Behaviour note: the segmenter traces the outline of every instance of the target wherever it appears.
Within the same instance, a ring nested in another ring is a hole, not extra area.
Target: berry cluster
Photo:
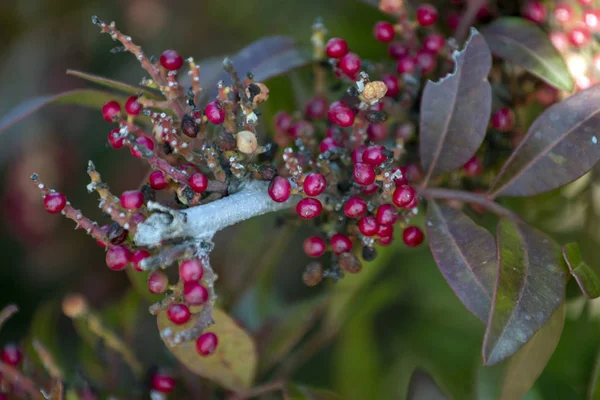
[[[20,369],[23,363],[24,356],[22,352],[16,344],[8,343],[0,350],[0,361],[5,364],[16,369]],[[19,392],[20,388],[8,381],[4,381],[2,374],[0,374],[0,400],[8,399],[8,395],[13,392],[16,396],[20,394]]]

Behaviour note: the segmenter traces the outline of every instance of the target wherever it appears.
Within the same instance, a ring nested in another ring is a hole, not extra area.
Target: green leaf
[[[225,312],[214,308],[213,313],[215,324],[205,331],[216,333],[219,341],[216,352],[207,357],[200,356],[196,350],[195,340],[172,346],[168,341],[163,339],[165,344],[177,359],[193,373],[213,381],[226,389],[234,391],[241,391],[248,390],[252,385],[256,372],[258,359],[254,341],[250,335],[246,332],[230,317]],[[157,317],[158,327],[162,337],[166,329],[175,333],[191,328],[195,323],[199,314],[195,312],[187,323],[180,325],[173,324],[167,316],[166,311],[161,311]]]
[[[569,91],[573,90],[573,81],[565,62],[560,54],[549,39],[548,34],[541,30],[536,24],[519,17],[505,17],[496,20],[481,30],[493,53],[502,58],[518,65],[545,81],[549,84],[563,90]]]
[[[407,400],[446,400],[448,398],[434,380],[429,374],[417,368],[412,374],[408,389]]]
[[[565,306],[564,301],[546,323],[518,352],[503,362],[492,367],[481,367],[478,374],[477,387],[479,398],[484,399],[513,400],[522,398],[533,386],[544,369],[558,344],[561,336],[565,320]]]
[[[286,395],[284,398],[287,400],[342,400],[342,398],[331,392],[326,390],[314,388],[292,383],[286,385],[285,391]]]
[[[579,245],[576,243],[568,243],[563,248],[563,256],[569,268],[570,273],[575,279],[584,295],[592,299],[600,297],[600,278],[596,273],[583,259],[580,252]]]
[[[567,277],[567,273],[560,247],[548,236],[524,223],[514,221],[504,218],[499,221],[497,234],[498,264],[498,272],[491,312],[484,339],[482,352],[485,365],[497,364],[513,354],[529,341],[554,313],[564,300]]]
[[[75,70],[67,70],[66,74],[80,78],[97,84],[106,87],[120,91],[129,94],[134,95],[143,94],[144,97],[151,99],[160,99],[163,97],[156,93],[140,87],[134,86],[121,82],[113,80],[103,77]]]

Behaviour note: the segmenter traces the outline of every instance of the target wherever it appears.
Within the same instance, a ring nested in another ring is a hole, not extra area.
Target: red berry
[[[364,152],[362,158],[363,163],[365,163],[375,167],[385,162],[387,158],[385,154],[385,147],[380,145],[372,145],[367,148]]]
[[[432,33],[425,37],[423,44],[423,50],[436,54],[441,51],[445,44],[445,40],[443,35],[435,33]]]
[[[373,34],[377,40],[384,43],[389,42],[393,40],[395,35],[394,26],[392,23],[385,21],[378,21],[374,26]]]
[[[202,356],[209,356],[215,352],[218,345],[218,337],[214,333],[210,332],[206,332],[199,337],[196,342],[196,348],[198,353]]]
[[[115,120],[119,115],[121,111],[121,107],[117,101],[110,101],[103,105],[102,110],[102,115],[104,119],[108,122],[115,122]]]
[[[460,24],[462,16],[458,13],[453,11],[453,12],[449,13],[446,19],[446,23],[448,27],[451,31],[455,31],[458,27]]]
[[[313,125],[309,122],[304,120],[300,120],[291,126],[288,132],[291,136],[295,138],[304,137],[308,137],[313,136],[314,130]]]
[[[144,214],[140,213],[137,213],[133,215],[130,220],[133,224],[137,225],[145,221],[146,218]]]
[[[358,197],[351,197],[344,205],[343,210],[345,215],[349,218],[359,218],[367,212],[367,203],[362,198]]]
[[[183,64],[183,59],[177,51],[173,50],[165,50],[160,57],[160,64],[166,69],[170,71],[174,71],[180,69]]]
[[[466,162],[463,167],[466,176],[473,177],[480,175],[483,171],[483,165],[480,159],[475,156],[474,156]]]
[[[350,252],[352,248],[352,243],[351,239],[347,236],[341,233],[337,233],[332,236],[330,240],[331,247],[333,252],[338,255],[343,253]]]
[[[169,319],[174,323],[178,325],[184,324],[190,319],[191,313],[189,309],[186,305],[182,304],[171,304],[167,311],[167,315]]]
[[[162,171],[158,170],[156,170],[151,173],[149,177],[149,183],[153,190],[161,190],[166,188],[169,184],[168,179],[167,181],[166,177]]]
[[[404,123],[399,125],[396,129],[395,134],[398,139],[402,139],[406,141],[407,141],[413,138],[415,134],[415,129],[413,124],[409,123]]]
[[[541,2],[537,1],[529,1],[524,4],[522,11],[522,15],[527,19],[533,22],[538,24],[542,22],[546,19],[546,10],[544,6]]]
[[[312,119],[319,119],[324,118],[327,112],[328,106],[327,101],[324,97],[318,96],[310,100],[307,104],[305,108],[305,114],[307,118]]]
[[[388,136],[388,126],[385,124],[370,124],[367,129],[367,133],[369,140],[376,142],[380,142],[385,140]]]
[[[307,195],[312,197],[320,195],[325,189],[327,185],[325,177],[319,173],[311,173],[305,178],[303,186],[304,191]]]
[[[204,272],[202,262],[198,259],[190,259],[182,262],[179,269],[179,274],[181,279],[185,282],[198,282],[202,277]]]
[[[410,226],[405,228],[403,232],[403,240],[406,245],[410,247],[417,247],[423,242],[424,238],[423,231],[422,233],[421,229],[415,226]]]
[[[417,197],[415,197],[405,208],[410,210],[418,206],[419,202]]]
[[[356,163],[353,169],[353,176],[356,182],[361,185],[365,186],[370,185],[374,183],[376,178],[376,173],[372,166],[364,163]]]
[[[492,126],[496,129],[503,132],[509,131],[513,128],[515,121],[515,117],[514,113],[511,109],[507,108],[502,108],[493,114],[492,119]]]
[[[394,182],[397,187],[400,186],[408,184],[408,180],[406,174],[405,168],[397,166],[395,166],[392,170],[392,174],[398,174],[402,177],[396,177],[394,178]]]
[[[112,130],[111,130],[108,135],[108,141],[110,146],[114,149],[119,149],[123,147],[124,143],[124,139],[120,134],[120,130],[116,128]]]
[[[397,62],[396,69],[399,74],[403,74],[405,73],[409,74],[413,72],[416,66],[415,60],[409,55],[408,55],[398,58]]]
[[[48,213],[55,214],[60,213],[65,208],[67,201],[66,197],[63,194],[56,192],[52,193],[46,194],[43,200],[44,207]]]
[[[392,42],[388,47],[388,54],[392,57],[397,59],[404,56],[408,55],[409,51],[408,49],[403,43],[399,42]]]
[[[142,192],[137,190],[130,191],[126,191],[121,194],[120,199],[121,206],[125,209],[130,210],[134,210],[139,208],[143,205],[144,201],[144,196]]]
[[[400,91],[400,85],[398,79],[395,75],[391,74],[386,74],[381,77],[381,80],[385,83],[388,90],[387,89],[386,96],[389,97],[397,97]]]
[[[389,237],[393,235],[393,231],[394,231],[393,225],[389,225],[379,224],[377,234],[377,236],[382,237]]]
[[[347,43],[344,39],[338,38],[331,38],[328,42],[326,46],[326,53],[328,57],[333,58],[340,58],[348,53],[348,47]]]
[[[560,23],[564,24],[569,22],[572,16],[572,10],[569,4],[560,4],[555,7],[554,12],[555,19]]]
[[[577,47],[581,47],[585,45],[590,41],[591,37],[590,33],[588,29],[584,27],[581,27],[572,29],[569,33],[569,39],[572,44]]]
[[[125,106],[125,110],[128,115],[139,115],[143,108],[141,104],[137,101],[138,97],[136,96],[130,96],[126,101]]]
[[[391,244],[394,238],[392,234],[391,236],[383,237],[379,237],[381,238],[377,239],[377,243],[382,246],[387,246]]]
[[[286,132],[291,128],[293,121],[292,117],[286,112],[284,111],[279,111],[274,117],[273,121],[274,129],[280,132]]]
[[[110,247],[106,253],[106,258],[105,256],[106,263],[109,268],[114,271],[118,271],[122,270],[127,267],[128,264],[131,260],[131,254],[130,250],[126,247],[121,245]]]
[[[379,186],[376,184],[370,184],[372,185],[363,186],[362,189],[362,193],[366,195],[371,195],[379,191]]]
[[[212,124],[219,125],[225,121],[226,114],[225,110],[221,106],[221,104],[216,101],[212,101],[207,104],[204,111],[207,118]]]
[[[197,193],[202,193],[207,190],[208,184],[208,179],[204,174],[200,173],[195,173],[190,177],[189,182],[189,184],[193,191]]]
[[[377,208],[376,216],[377,222],[381,225],[391,225],[395,223],[398,219],[398,213],[396,209],[393,205],[389,204],[383,204]]]
[[[599,24],[600,11],[598,10],[587,10],[583,15],[583,20],[586,26],[594,31],[598,28]]]
[[[436,55],[426,51],[420,51],[416,56],[416,60],[423,74],[428,74],[434,71],[437,65]]]
[[[21,362],[23,358],[23,354],[15,344],[6,344],[0,354],[0,359],[6,364],[12,366],[17,366]]]
[[[338,125],[342,127],[349,127],[353,125],[355,117],[354,113],[351,109],[344,105],[340,104],[333,105],[329,109],[327,114],[330,122],[334,124]]]
[[[145,136],[141,136],[136,139],[136,144],[130,147],[130,151],[132,155],[138,158],[142,158],[143,157],[142,152],[134,147],[146,148],[151,151],[155,150],[154,149],[154,141],[150,138]]]
[[[417,182],[421,180],[422,178],[422,172],[423,174],[421,167],[416,163],[412,163],[407,165],[406,164],[404,171],[405,171],[405,175],[409,182]]]
[[[320,144],[320,145],[319,149],[321,153],[326,153],[324,152],[330,151],[338,147],[338,143],[336,143],[335,139],[334,139],[330,137],[326,137]]]
[[[438,11],[433,5],[429,4],[422,4],[417,10],[416,14],[419,25],[424,26],[428,26],[433,25],[437,21],[438,17]]]
[[[360,70],[361,64],[361,60],[359,56],[355,53],[349,52],[340,58],[339,63],[339,67],[348,77],[353,78]]]
[[[547,84],[543,84],[543,85],[539,87],[536,91],[536,99],[541,105],[548,106],[554,103],[558,100],[559,93],[557,89]]]
[[[368,236],[373,236],[377,234],[379,227],[376,218],[373,216],[363,216],[358,222],[358,226],[359,230],[363,235]]]
[[[353,150],[351,156],[352,160],[355,164],[357,163],[361,163],[364,152],[367,148],[367,146],[365,145],[360,145]]]
[[[150,257],[150,253],[148,251],[144,250],[136,250],[131,257],[131,262],[133,267],[136,271],[141,272],[142,270],[139,265],[141,261],[149,257]]]
[[[157,373],[152,376],[151,384],[153,389],[158,392],[165,393],[169,393],[173,391],[175,387],[175,381],[173,377],[161,373]]]
[[[291,193],[291,184],[288,179],[281,176],[277,176],[272,179],[268,188],[268,193],[272,200],[279,203],[287,201],[290,197]]]
[[[296,211],[299,216],[304,219],[311,219],[317,217],[321,214],[322,210],[322,206],[321,202],[317,199],[311,198],[304,198],[298,202],[296,207]]]
[[[187,303],[191,305],[200,305],[205,303],[208,299],[208,292],[206,288],[197,282],[186,282],[184,285],[184,298]]]
[[[151,293],[158,294],[165,292],[169,283],[167,275],[161,271],[153,271],[148,277],[148,288]]]
[[[416,196],[416,192],[414,188],[408,185],[404,185],[396,188],[393,193],[392,198],[394,204],[398,207],[402,208],[406,208],[413,200]]]
[[[326,243],[321,237],[317,236],[312,236],[305,239],[303,243],[303,247],[304,251],[309,257],[316,258],[321,257],[326,251]]]

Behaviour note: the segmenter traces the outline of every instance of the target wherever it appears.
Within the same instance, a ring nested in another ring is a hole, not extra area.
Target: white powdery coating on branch
[[[200,240],[210,241],[215,233],[227,227],[256,216],[293,207],[299,200],[301,196],[293,196],[287,201],[283,203],[274,202],[268,194],[268,182],[255,181],[245,185],[240,191],[210,203],[179,211],[170,210],[156,203],[149,204],[149,208],[160,211],[155,213],[137,227],[135,238],[136,244],[140,246],[157,246],[164,240],[180,238],[194,238]]]

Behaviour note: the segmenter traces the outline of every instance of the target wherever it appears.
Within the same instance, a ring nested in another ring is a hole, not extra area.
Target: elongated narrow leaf
[[[284,389],[285,393],[285,399],[288,400],[341,400],[341,397],[340,397],[334,393],[327,390],[319,389],[297,384],[293,383],[288,383]]]
[[[445,400],[449,398],[446,396],[429,374],[421,370],[417,369],[413,373],[411,377],[407,396],[407,400]]]
[[[583,259],[580,252],[579,245],[576,243],[569,243],[563,247],[563,256],[569,268],[570,273],[575,279],[584,295],[592,299],[600,297],[600,278],[596,273]]]
[[[420,136],[420,157],[423,168],[427,171],[427,178],[449,172],[461,166],[468,161],[480,146],[485,136],[491,112],[491,87],[487,79],[491,66],[491,53],[482,35],[472,28],[471,35],[462,51],[454,53],[455,68],[453,72],[437,82],[428,81],[424,90],[421,103]]]
[[[536,24],[519,17],[504,17],[496,20],[481,30],[492,52],[496,55],[520,66],[545,81],[549,84],[563,90],[569,91],[573,90],[573,81],[565,62],[560,54],[549,39],[548,34],[541,30]]]
[[[588,388],[588,393],[587,400],[596,400],[600,399],[600,352],[596,353],[596,358],[590,382]]]
[[[227,389],[235,391],[241,391],[249,389],[253,382],[257,365],[257,356],[254,341],[237,323],[221,310],[215,308],[214,313],[215,324],[206,331],[216,333],[219,341],[216,352],[207,357],[200,356],[196,350],[195,341],[185,342],[172,346],[168,341],[163,340],[166,345],[176,358],[192,372],[215,382]],[[173,333],[188,329],[193,326],[197,319],[197,314],[193,315],[187,323],[180,325],[173,324],[167,316],[166,310],[158,314],[157,322],[162,338],[166,332]]]
[[[135,95],[142,93],[146,98],[157,99],[161,97],[158,94],[146,89],[124,83],[103,77],[75,70],[67,70],[66,74],[80,78],[97,84],[106,87],[120,91],[128,94]]]
[[[565,100],[550,107],[532,124],[526,136],[506,162],[494,182],[490,191],[493,196],[529,196],[549,191],[571,182],[585,174],[600,160],[600,133],[597,128],[600,124],[600,85],[595,85],[570,97]]]
[[[487,322],[494,288],[495,276],[497,271],[496,244],[493,236],[485,229],[476,224],[462,212],[454,208],[429,200],[427,214],[427,232],[429,240],[429,245],[438,267],[452,289],[466,307],[482,321]]]
[[[557,346],[561,336],[565,319],[565,306],[564,301],[546,323],[518,352],[503,362],[492,367],[480,367],[477,384],[478,398],[485,399],[512,400],[522,398],[533,386],[545,367]]]
[[[518,223],[505,218],[498,223],[497,242],[499,267],[490,316],[484,339],[482,353],[485,365],[496,364],[509,357],[522,347],[549,319],[564,300],[567,277],[567,269],[563,260],[560,247],[548,236],[523,223]]]

